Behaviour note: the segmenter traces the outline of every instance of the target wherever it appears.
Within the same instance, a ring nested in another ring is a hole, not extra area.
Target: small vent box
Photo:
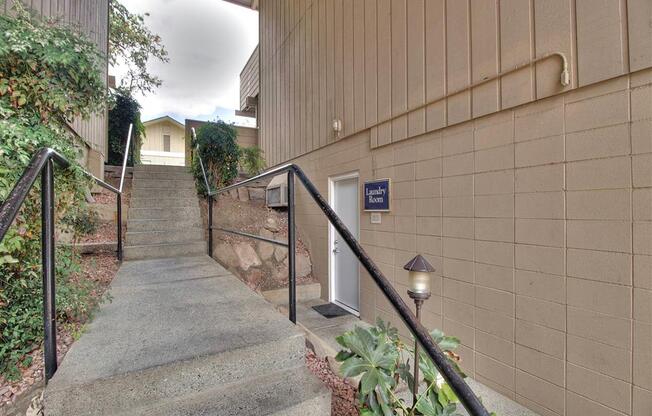
[[[266,189],[266,206],[274,208],[287,207],[287,174],[282,174],[276,176],[271,180]]]

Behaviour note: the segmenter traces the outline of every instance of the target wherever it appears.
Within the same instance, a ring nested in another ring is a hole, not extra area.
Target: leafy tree
[[[200,193],[206,193],[204,181],[198,157],[200,157],[205,165],[206,172],[210,187],[221,187],[229,183],[238,176],[238,164],[241,154],[241,150],[237,143],[237,132],[233,126],[220,120],[212,122],[209,122],[201,126],[197,132],[196,142],[191,143],[193,147],[198,148],[192,162],[192,168]]]
[[[140,149],[142,145],[142,139],[145,135],[145,129],[140,116],[140,105],[131,95],[123,91],[117,91],[114,96],[115,102],[113,106],[109,111],[108,120],[108,153],[107,164],[119,166],[123,163],[124,153],[128,134],[129,124],[133,124],[131,147],[127,163],[130,166],[140,163]]]
[[[57,226],[59,230],[66,227],[62,218],[69,218],[73,209],[77,212],[85,207],[84,193],[91,184],[78,162],[83,145],[66,123],[76,117],[83,117],[104,109],[106,102],[106,90],[100,69],[106,62],[94,45],[87,37],[68,27],[57,25],[55,21],[38,19],[25,10],[18,2],[14,2],[15,16],[0,15],[0,200],[4,202],[37,149],[47,146],[54,148],[65,156],[73,165],[65,171],[57,169],[55,182]],[[32,350],[42,339],[42,298],[40,276],[40,195],[38,182],[29,195],[14,224],[0,244],[0,373],[11,378],[19,377],[18,364],[25,363],[26,353]],[[57,309],[58,319],[65,322],[84,313],[90,301],[88,288],[83,288],[70,277],[78,269],[75,254],[58,247],[57,276],[57,300],[62,307]]]
[[[110,0],[109,21],[109,63],[113,66],[122,63],[127,65],[127,75],[122,79],[118,89],[131,94],[138,91],[144,94],[151,92],[163,83],[157,76],[150,74],[147,68],[148,61],[152,58],[165,62],[170,61],[160,36],[151,32],[145,24],[145,19],[149,14],[140,15],[129,12],[126,7],[117,0]]]

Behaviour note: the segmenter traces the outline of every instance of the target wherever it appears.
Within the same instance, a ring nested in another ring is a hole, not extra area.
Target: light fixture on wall
[[[436,270],[422,255],[418,254],[403,267],[409,272],[408,281],[408,295],[415,303],[417,321],[420,322],[421,314],[421,308],[425,300],[431,298],[431,274]],[[415,403],[418,392],[419,375],[418,341],[415,340],[414,357],[414,374],[413,397]]]
[[[340,137],[340,133],[342,130],[342,123],[340,119],[333,119],[332,124],[333,132],[334,130],[336,138],[338,138]]]

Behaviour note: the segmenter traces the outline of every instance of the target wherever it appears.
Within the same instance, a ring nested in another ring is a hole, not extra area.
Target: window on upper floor
[[[170,149],[171,144],[170,141],[170,135],[163,135],[163,142],[164,152],[168,152],[172,151]]]

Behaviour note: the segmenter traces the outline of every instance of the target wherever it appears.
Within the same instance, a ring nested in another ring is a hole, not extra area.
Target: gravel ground
[[[41,345],[36,345],[28,355],[32,358],[31,365],[21,369],[22,375],[22,380],[11,382],[0,376],[0,415],[9,414],[25,414],[25,411],[15,412],[19,409],[10,409],[18,399],[23,403],[30,401],[23,400],[25,396],[40,395],[40,388],[43,384],[43,353]],[[103,296],[117,272],[119,266],[114,254],[83,255],[81,261],[82,272],[72,278],[78,280],[84,279],[93,280],[99,284],[98,290],[92,293],[93,297],[99,301]],[[75,340],[81,335],[85,322],[77,322],[62,326],[60,324],[57,329],[57,347],[58,363],[61,361]]]
[[[306,355],[306,364],[310,371],[329,387],[332,393],[331,402],[331,416],[355,416],[359,415],[356,404],[356,397],[357,389],[344,379],[335,374],[328,363],[325,359],[321,359],[314,354],[314,352],[308,349]]]

